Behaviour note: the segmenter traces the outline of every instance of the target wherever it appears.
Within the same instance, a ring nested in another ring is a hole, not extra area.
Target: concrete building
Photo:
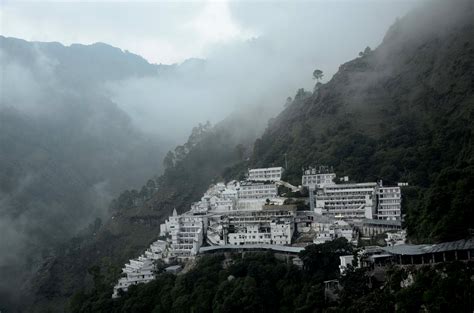
[[[273,167],[269,168],[264,168],[250,169],[248,173],[248,180],[251,181],[270,181],[274,182],[276,181],[280,181],[284,170],[282,167]]]
[[[345,273],[349,266],[353,266],[354,256],[355,255],[346,255],[344,256],[340,256],[340,266],[339,264],[340,273],[343,274]]]
[[[238,192],[238,198],[243,200],[248,199],[264,199],[262,200],[277,198],[278,192],[276,185],[272,183],[254,182],[247,182],[243,182],[240,184],[240,188]]]
[[[119,296],[119,290],[126,292],[130,286],[142,283],[147,283],[155,278],[153,271],[154,267],[153,261],[142,256],[137,259],[133,259],[129,261],[122,270],[124,277],[120,278],[118,282],[114,287],[114,289],[112,297],[115,298]]]
[[[374,218],[376,210],[376,191],[377,183],[358,183],[356,184],[339,184],[325,185],[315,190],[315,211],[316,213],[335,218],[348,219],[361,219],[366,218],[370,219]]]
[[[400,187],[383,187],[381,182],[379,188],[378,186],[377,193],[378,202],[377,209],[377,219],[384,220],[401,220],[401,191]]]
[[[179,260],[184,260],[197,254],[200,246],[202,245],[207,227],[207,216],[196,214],[190,212],[180,215],[179,216],[175,209],[173,213],[165,223],[160,226],[162,236],[168,236],[170,244],[170,251],[171,255],[176,257]]]
[[[167,257],[167,253],[168,243],[165,241],[161,240],[157,240],[151,244],[149,248],[145,251],[144,256],[148,259],[153,260],[166,259]]]
[[[321,166],[317,168],[310,167],[303,170],[302,182],[302,186],[311,189],[320,188],[326,185],[330,185],[334,184],[334,179],[336,178],[336,174],[333,171],[333,169],[325,166]]]
[[[336,218],[356,220],[369,219],[375,219],[389,221],[401,221],[401,190],[399,186],[391,187],[383,186],[382,182],[377,183],[368,182],[370,183],[334,184],[327,184],[316,187],[316,191],[310,191],[310,199],[316,213]]]

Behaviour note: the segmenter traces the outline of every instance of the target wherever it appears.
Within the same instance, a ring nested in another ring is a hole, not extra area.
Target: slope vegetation
[[[380,47],[342,65],[329,82],[316,88],[313,93],[299,91],[292,104],[276,118],[260,140],[256,141],[252,163],[257,166],[284,164],[285,154],[288,162],[287,178],[297,183],[303,166],[314,164],[332,165],[340,175],[348,175],[355,181],[361,181],[381,179],[389,183],[406,180],[412,187],[405,189],[405,204],[406,223],[411,240],[428,241],[456,239],[467,235],[469,228],[474,228],[473,169],[474,95],[474,21],[473,4],[465,0],[453,3],[441,2],[422,7],[396,22],[389,30]]]

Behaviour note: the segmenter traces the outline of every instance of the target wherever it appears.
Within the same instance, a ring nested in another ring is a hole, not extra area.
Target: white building
[[[344,256],[340,256],[340,263],[339,267],[341,275],[342,273],[343,275],[348,268],[348,266],[352,266],[353,264],[354,259],[354,255],[346,255]]]
[[[164,259],[167,257],[167,253],[168,243],[165,241],[161,240],[157,240],[151,244],[149,248],[145,251],[144,255],[147,259],[154,260]]]
[[[406,240],[406,231],[404,230],[400,230],[402,231],[392,232],[387,232],[387,238],[385,238],[385,240],[387,244],[387,246],[394,246],[398,245],[405,244]]]
[[[338,238],[345,238],[349,242],[354,242],[354,231],[352,227],[346,222],[342,220],[335,220],[328,223],[319,223],[316,229],[316,235],[313,241],[313,243],[317,244],[321,244],[325,242],[334,240]]]
[[[202,244],[207,226],[207,216],[190,213],[190,212],[180,215],[174,209],[173,214],[165,223],[160,226],[162,236],[168,236],[170,241],[170,254],[181,260],[184,260],[197,254],[199,248]]]
[[[357,184],[340,184],[324,185],[323,187],[316,190],[315,201],[315,212],[319,214],[336,218],[349,219],[361,219],[366,218],[370,219],[374,218],[376,210],[376,191],[377,183],[359,183]]]
[[[379,186],[377,194],[378,198],[377,215],[377,219],[386,220],[401,220],[401,191],[400,187],[387,187]]]
[[[153,260],[141,256],[137,259],[133,259],[129,261],[122,270],[122,273],[126,276],[120,278],[116,286],[114,286],[114,291],[112,297],[115,298],[119,296],[119,290],[127,291],[131,285],[135,285],[141,283],[147,283],[154,279],[155,277],[153,272],[154,268]]]
[[[271,244],[271,234],[270,227],[262,223],[249,223],[244,226],[237,226],[233,225],[232,230],[233,232],[228,234],[228,243],[232,245],[255,244]]]
[[[242,182],[240,185],[240,189],[238,192],[239,201],[241,199],[272,199],[277,197],[278,191],[276,185],[272,183],[270,184],[266,184],[262,182]]]
[[[267,206],[259,210],[234,212],[228,216],[228,225],[226,229],[228,230],[227,239],[227,243],[235,245],[252,244],[277,244],[284,245],[291,244],[291,240],[294,232],[294,224],[295,208],[291,207]]]
[[[330,185],[334,184],[334,179],[336,178],[336,174],[332,172],[332,168],[325,167],[313,168],[311,167],[303,170],[302,182],[302,186],[311,189],[320,188],[326,185]]]
[[[272,167],[270,168],[264,168],[250,169],[248,175],[248,180],[251,181],[280,181],[284,170],[282,167]]]

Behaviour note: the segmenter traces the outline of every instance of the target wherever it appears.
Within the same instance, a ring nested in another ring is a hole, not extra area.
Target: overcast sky
[[[290,35],[285,39],[291,39],[304,45],[297,48],[304,52],[308,47],[327,46],[344,43],[339,49],[344,50],[354,42],[373,46],[379,43],[386,29],[396,17],[404,14],[420,0],[363,0],[341,1],[336,0],[316,1],[164,1],[16,1],[1,0],[1,35],[36,41],[58,41],[64,44],[104,42],[141,55],[151,62],[168,64],[182,61],[192,57],[206,58],[222,45],[239,43],[254,38],[266,36]],[[344,53],[336,51],[336,55],[343,57]]]
[[[316,68],[324,70],[323,82],[327,82],[342,64],[356,57],[367,46],[374,48],[381,42],[386,31],[394,21],[425,0],[387,0],[241,1],[143,1],[139,2],[83,1],[28,1],[3,1],[1,7],[1,34],[33,41],[57,41],[67,45],[74,43],[88,44],[103,42],[140,55],[152,63],[179,63],[190,58],[205,58],[205,67],[196,68],[181,66],[181,73],[171,78],[164,76],[128,79],[120,82],[113,82],[107,87],[113,101],[129,114],[139,127],[146,131],[161,134],[175,134],[178,142],[182,142],[197,123],[209,120],[214,124],[234,111],[249,107],[262,106],[269,107],[272,116],[282,110],[286,98],[294,95],[299,88],[313,89],[312,71]],[[263,124],[269,116],[262,116]]]

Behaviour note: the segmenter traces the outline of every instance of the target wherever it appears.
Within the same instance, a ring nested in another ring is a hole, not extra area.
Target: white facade
[[[270,227],[263,225],[265,224],[254,223],[250,224],[250,223],[245,226],[236,227],[234,232],[228,234],[228,243],[233,245],[254,244],[271,244],[271,236]]]
[[[398,186],[396,187],[379,187],[377,192],[378,198],[377,215],[377,219],[386,220],[401,220],[401,190]]]
[[[246,183],[241,183],[240,188],[238,195],[239,199],[271,199],[277,197],[278,191],[276,185],[274,184],[257,183],[251,182],[244,182]]]
[[[354,256],[352,255],[346,255],[344,256],[340,256],[340,263],[339,267],[341,275],[342,274],[344,274],[347,269],[350,264],[351,267],[354,260]]]
[[[361,219],[366,218],[371,219],[374,217],[376,206],[376,191],[377,183],[360,183],[358,184],[342,184],[326,185],[321,188],[317,189],[315,197],[315,211],[316,213],[335,218],[352,219]]]
[[[170,237],[170,253],[177,258],[182,260],[196,255],[201,245],[202,245],[207,225],[207,217],[204,215],[195,215],[191,213],[186,213],[178,216],[175,209],[173,214],[161,227],[161,235]]]
[[[319,168],[308,168],[303,171],[302,182],[302,186],[307,187],[310,189],[320,188],[326,185],[334,185],[334,180],[337,175],[330,170],[333,170],[326,167],[321,167]]]
[[[119,290],[127,291],[131,285],[135,285],[141,283],[147,283],[155,278],[153,271],[154,267],[153,261],[142,256],[137,259],[130,260],[128,264],[127,263],[121,272],[126,276],[120,278],[116,286],[114,286],[114,291],[112,297],[114,298],[118,297]]]
[[[315,226],[316,234],[313,243],[317,244],[321,244],[328,241],[331,241],[338,238],[345,238],[348,242],[352,242],[354,239],[354,232],[352,227],[346,222],[342,220],[335,220],[337,221],[332,221],[328,223],[318,223],[316,228]]]
[[[284,170],[282,167],[272,167],[270,168],[264,168],[250,169],[248,175],[248,180],[253,181],[280,181]]]

